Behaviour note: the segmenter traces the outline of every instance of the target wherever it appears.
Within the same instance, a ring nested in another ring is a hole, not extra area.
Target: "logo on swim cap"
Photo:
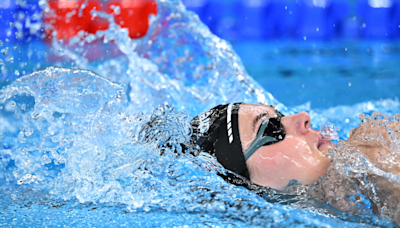
[[[227,128],[229,141],[230,145],[233,141],[232,126],[231,121],[231,117],[233,104],[231,102],[228,106],[227,113]]]
[[[211,112],[209,111],[205,111],[207,112],[202,113],[199,115],[198,116],[199,125],[198,127],[199,133],[203,134],[209,130],[210,126],[210,118]]]

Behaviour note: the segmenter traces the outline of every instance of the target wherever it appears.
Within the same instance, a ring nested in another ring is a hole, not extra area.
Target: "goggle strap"
[[[268,136],[263,136],[263,134],[268,125],[269,121],[269,119],[265,119],[267,120],[264,120],[259,130],[255,139],[248,149],[246,151],[244,154],[245,160],[247,160],[257,149],[266,144],[272,142],[278,142],[278,140],[272,137]]]

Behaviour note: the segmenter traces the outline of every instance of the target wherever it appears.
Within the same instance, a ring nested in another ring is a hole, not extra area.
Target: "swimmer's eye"
[[[268,118],[263,121],[259,129],[256,137],[250,146],[245,152],[244,155],[246,161],[258,148],[280,142],[280,141],[285,140],[284,139],[286,135],[284,128],[280,120],[283,115],[275,109],[277,117],[272,118]]]
[[[268,145],[281,141],[285,138],[286,134],[286,133],[283,126],[281,122],[281,117],[283,116],[280,112],[275,109],[276,115],[276,117],[266,119],[263,122],[260,126],[257,135],[262,135],[263,137],[267,136],[275,138],[278,141],[272,141],[265,144],[263,145]],[[267,120],[267,124],[266,128],[262,128],[265,123]],[[264,132],[261,132],[262,134],[259,132],[263,130],[261,129],[265,129]]]
[[[269,105],[275,111],[276,117],[269,117],[267,112],[262,113],[257,116],[253,121],[253,128],[255,131],[256,127],[256,123],[258,123],[258,121],[262,119],[263,121],[267,118],[271,120],[274,119],[276,119],[279,123],[280,124],[276,123],[276,129],[278,129],[281,125],[284,132],[283,127],[280,123],[281,118],[285,116],[274,107],[275,106]],[[275,127],[269,124],[270,127],[266,129],[272,128],[271,129]],[[259,129],[258,132],[259,132],[262,125],[261,123],[260,126],[257,128]]]
[[[270,118],[268,123],[267,127],[263,133],[263,136],[269,136],[274,138],[278,140],[279,141],[283,139],[285,134],[285,132],[281,123],[277,118]]]

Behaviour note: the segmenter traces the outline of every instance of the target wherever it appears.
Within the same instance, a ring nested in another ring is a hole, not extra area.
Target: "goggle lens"
[[[260,127],[260,128],[255,139],[248,149],[246,151],[244,154],[246,160],[259,148],[263,146],[270,145],[281,141],[285,138],[286,134],[283,126],[281,122],[281,117],[284,117],[283,116],[280,112],[275,109],[275,110],[277,117],[271,118],[264,120]]]

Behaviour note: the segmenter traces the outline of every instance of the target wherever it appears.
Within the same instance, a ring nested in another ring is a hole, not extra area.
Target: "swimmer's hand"
[[[367,118],[358,127],[351,130],[347,144],[355,148],[351,152],[362,154],[366,158],[372,163],[386,172],[390,172],[400,177],[400,156],[393,156],[391,153],[391,145],[393,142],[393,138],[400,138],[399,130],[400,126],[394,123],[390,123],[382,124],[378,122],[371,119]]]

